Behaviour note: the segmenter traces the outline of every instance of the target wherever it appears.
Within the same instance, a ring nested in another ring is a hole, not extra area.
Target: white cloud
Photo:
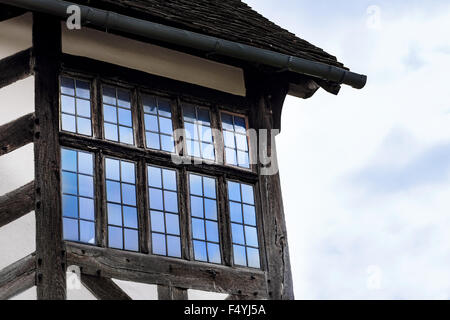
[[[447,87],[450,64],[449,54],[450,6],[448,2],[421,2],[395,3],[379,0],[381,11],[381,29],[366,28],[366,6],[363,2],[348,2],[342,10],[328,10],[320,0],[317,4],[287,1],[275,11],[272,1],[247,1],[261,13],[315,44],[334,54],[354,71],[367,74],[370,78],[366,87],[360,91],[345,87],[337,97],[321,91],[308,101],[289,97],[285,103],[282,120],[282,131],[278,139],[278,150],[296,298],[344,299],[351,298],[371,299],[448,298],[450,293],[448,267],[450,263],[450,197],[449,157],[450,151],[450,91]],[[381,272],[380,289],[370,289],[366,283],[375,275],[367,271],[370,265]]]

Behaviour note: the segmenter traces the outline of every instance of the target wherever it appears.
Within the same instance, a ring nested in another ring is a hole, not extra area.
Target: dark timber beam
[[[86,288],[99,300],[132,300],[121,288],[110,279],[107,278],[82,274],[81,277],[81,281]]]
[[[35,113],[36,119],[34,152],[35,158],[36,244],[37,266],[37,299],[42,300],[55,300],[66,299],[66,274],[65,255],[62,237],[61,202],[60,187],[60,164],[59,129],[59,79],[61,48],[61,24],[59,20],[52,17],[33,13],[33,51],[35,63]]]
[[[171,258],[97,247],[76,243],[66,242],[67,264],[79,266],[84,274],[95,275],[122,280],[176,287],[184,289],[194,289],[215,292],[234,294],[251,295],[258,299],[263,299],[267,297],[265,273],[259,270],[240,269],[223,266]]]
[[[4,155],[17,149],[29,143],[33,142],[34,128],[34,119],[35,121],[34,113],[30,113],[4,125],[0,126],[0,156]]]
[[[158,295],[158,299],[161,300],[188,300],[187,289],[184,289],[171,286],[158,285],[157,287]]]
[[[33,181],[15,190],[0,197],[0,228],[7,224],[12,222],[30,212],[35,209],[34,192],[34,181]]]
[[[15,82],[26,78],[32,74],[32,49],[27,49],[4,59],[0,60],[0,89]]]
[[[5,268],[0,271],[0,300],[5,300],[13,297],[27,290],[35,285],[35,272],[36,266],[35,255],[34,253],[16,262]]]
[[[11,6],[2,4],[1,6],[0,4],[0,22],[10,19],[14,18],[23,14],[27,11],[26,10]]]

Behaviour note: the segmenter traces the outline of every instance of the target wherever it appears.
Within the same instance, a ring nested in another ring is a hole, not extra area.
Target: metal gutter
[[[366,84],[367,76],[359,74],[334,66],[330,65],[251,46],[193,32],[159,24],[144,20],[135,18],[112,12],[60,0],[0,0],[1,3],[51,15],[66,19],[68,17],[67,8],[72,5],[78,6],[81,10],[81,18],[82,24],[89,24],[99,27],[141,36],[151,39],[195,49],[209,53],[213,53],[246,61],[270,66],[306,75],[341,84],[345,84],[361,90]]]

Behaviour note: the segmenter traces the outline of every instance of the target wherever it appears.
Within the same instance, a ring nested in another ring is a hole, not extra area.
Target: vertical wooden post
[[[36,254],[37,267],[36,271],[37,299],[60,300],[66,298],[66,275],[65,254],[62,238],[61,199],[60,190],[60,157],[59,134],[59,77],[61,50],[61,26],[60,21],[52,17],[39,14],[33,14],[33,49],[35,72],[35,136],[34,140],[35,168]]]
[[[187,291],[186,289],[179,288],[171,286],[158,285],[157,287],[158,295],[158,300],[188,300]]]
[[[264,237],[266,254],[267,284],[269,299],[278,300],[290,300],[294,299],[291,269],[290,262],[285,218],[282,197],[280,179],[279,174],[261,175],[261,163],[259,163],[259,191],[263,220]],[[272,143],[271,130],[275,128],[274,123],[280,115],[274,114],[280,112],[287,92],[287,85],[278,79],[270,79],[261,75],[247,72],[246,77],[247,95],[253,102],[253,107],[255,111],[251,117],[251,124],[254,129],[266,129],[268,134],[267,141],[267,152],[269,157],[275,153],[276,147]],[[260,147],[259,142],[261,138],[260,133],[258,133],[258,156],[260,157]]]

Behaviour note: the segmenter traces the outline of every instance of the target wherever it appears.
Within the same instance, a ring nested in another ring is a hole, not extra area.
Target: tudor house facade
[[[20,35],[17,48],[0,60],[0,88],[27,77],[34,77],[34,103],[33,112],[0,127],[1,156],[34,142],[34,181],[0,198],[1,227],[34,210],[36,219],[36,252],[0,271],[0,298],[9,298],[35,285],[38,299],[66,299],[66,269],[75,266],[80,270],[82,283],[99,299],[130,299],[111,278],[157,285],[159,299],[187,299],[187,288],[227,293],[230,299],[294,299],[279,175],[276,170],[266,175],[267,167],[276,166],[274,134],[280,129],[282,105],[287,94],[309,99],[319,87],[336,94],[341,82],[296,72],[222,54],[218,54],[126,31],[114,25],[103,27],[93,19],[84,22],[81,30],[68,30],[63,16],[56,14],[56,9],[27,7],[26,1],[15,7],[12,1],[0,1],[2,10],[0,26]],[[275,47],[284,54],[294,55],[346,70],[335,58],[306,42],[284,49],[279,39],[256,40],[259,31],[266,28],[285,32],[280,38],[292,44],[291,34],[257,15],[247,5],[233,0],[217,7],[219,14],[229,18],[234,5],[255,25],[254,36],[232,33],[238,31],[224,27],[218,35],[211,26],[196,30],[195,10],[212,13],[214,8],[200,0],[191,4],[194,13],[173,17],[173,10],[188,10],[181,1],[168,1],[166,6],[159,7],[156,1],[144,1],[145,7],[137,1],[72,1],[77,5],[171,26],[176,28],[240,42],[238,37],[247,37],[257,47]],[[59,1],[42,1],[51,5]]]

